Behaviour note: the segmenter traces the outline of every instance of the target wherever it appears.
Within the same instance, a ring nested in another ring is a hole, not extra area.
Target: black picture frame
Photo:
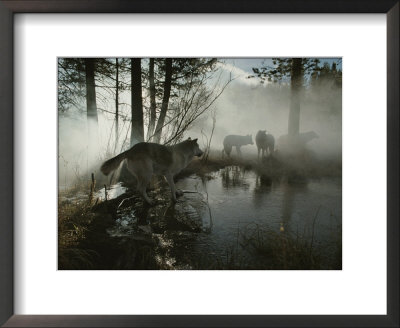
[[[122,0],[94,0],[90,1],[64,0],[24,0],[0,0],[0,146],[1,152],[0,163],[0,323],[6,327],[189,327],[336,327],[399,327],[399,169],[399,0],[394,0],[216,0],[189,1],[181,0],[140,0],[136,1]],[[13,16],[17,13],[385,13],[387,17],[387,248],[387,315],[295,315],[291,316],[273,315],[240,316],[218,315],[149,315],[114,316],[100,315],[14,315],[13,280],[13,212],[14,190],[13,186],[14,166],[13,124],[19,124],[13,120]]]

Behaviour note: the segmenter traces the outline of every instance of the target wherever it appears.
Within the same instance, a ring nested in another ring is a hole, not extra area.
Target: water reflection
[[[97,199],[100,201],[108,200],[114,199],[126,193],[127,189],[125,186],[123,186],[121,182],[119,182],[107,188],[108,189],[103,188],[99,190],[95,193],[95,199]]]
[[[119,236],[128,235],[130,239],[138,238],[135,229],[142,233],[144,224],[149,227],[148,235],[156,239],[158,256],[165,262],[172,263],[170,268],[195,268],[200,269],[223,268],[307,268],[310,262],[304,262],[304,256],[309,256],[311,247],[325,256],[321,267],[337,265],[331,263],[332,254],[338,254],[339,261],[341,253],[332,246],[330,251],[322,248],[321,241],[330,240],[337,244],[327,229],[331,226],[333,212],[341,223],[341,186],[334,181],[310,181],[290,178],[276,179],[266,174],[258,174],[253,171],[245,171],[237,166],[230,166],[207,178],[192,176],[177,182],[177,187],[185,192],[176,204],[163,202],[153,207],[137,206],[132,202],[134,216],[131,220],[122,213],[119,226]],[[316,210],[321,207],[315,232],[313,220]],[[300,255],[296,255],[301,245],[305,247]],[[132,233],[126,234],[125,229],[133,229]],[[158,191],[154,198],[161,197]],[[243,244],[243,236],[248,237]],[[305,264],[300,264],[300,257]],[[167,191],[165,197],[170,196]]]
[[[282,206],[282,212],[280,225],[281,227],[280,231],[287,231],[289,227],[289,224],[293,215],[293,212],[295,208],[295,203],[296,195],[303,194],[307,193],[307,184],[291,184],[287,182],[282,184],[283,195]]]
[[[257,174],[256,176],[254,189],[253,194],[253,202],[255,207],[258,208],[263,205],[263,204],[267,199],[268,196],[272,190],[273,181],[271,177],[264,174]]]
[[[230,167],[226,167],[220,171],[221,176],[221,180],[223,188],[228,189],[240,187],[246,190],[249,188],[249,184],[246,179],[245,176],[245,171],[243,170],[238,166],[228,166]]]

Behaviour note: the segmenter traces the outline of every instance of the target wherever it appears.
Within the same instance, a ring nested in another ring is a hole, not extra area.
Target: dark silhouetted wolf
[[[265,156],[274,152],[275,141],[274,137],[270,134],[266,134],[266,130],[260,130],[257,132],[256,139],[256,143],[258,151],[258,159],[260,159],[260,151],[262,152],[261,157],[262,158]]]
[[[305,148],[307,143],[308,143],[314,139],[319,138],[318,134],[317,133],[313,131],[308,131],[310,132],[303,132],[294,137],[289,138],[291,137],[288,135],[284,135],[279,137],[278,140],[278,145],[279,151],[292,153],[294,152],[301,151]]]
[[[176,203],[176,190],[173,177],[188,165],[195,156],[200,157],[203,153],[198,144],[197,139],[191,140],[187,140],[172,146],[167,146],[154,143],[143,142],[136,144],[128,150],[103,163],[101,170],[103,174],[107,175],[118,168],[121,162],[126,159],[128,170],[137,178],[137,189],[149,205],[153,205],[146,192],[146,189],[150,181],[153,174],[159,174],[165,176],[171,190],[172,201]]]

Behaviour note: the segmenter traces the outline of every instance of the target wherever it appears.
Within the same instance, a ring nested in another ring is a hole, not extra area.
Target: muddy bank
[[[203,221],[203,214],[206,209],[206,204],[201,194],[184,190],[182,195],[174,205],[170,200],[170,192],[167,185],[163,184],[156,189],[151,190],[147,193],[157,203],[151,207],[145,204],[142,199],[130,189],[119,185],[118,189],[124,189],[123,193],[111,199],[106,200],[102,199],[92,207],[88,207],[84,215],[89,217],[81,237],[73,247],[62,247],[59,256],[59,269],[166,269],[171,268],[171,260],[167,253],[171,239],[185,239],[196,233],[202,232],[207,229],[206,225]],[[112,193],[108,192],[108,197],[112,198]],[[104,192],[100,189],[99,196]]]

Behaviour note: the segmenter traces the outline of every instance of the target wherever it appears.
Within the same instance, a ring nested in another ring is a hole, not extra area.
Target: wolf
[[[274,135],[268,134],[267,135],[266,130],[259,130],[256,135],[256,143],[258,151],[258,159],[260,159],[260,151],[262,151],[261,158],[268,154],[272,154],[274,152],[275,140],[273,136]]]
[[[319,138],[319,135],[314,131],[308,131],[310,132],[299,133],[299,136],[301,143],[305,145],[307,143],[314,139]]]
[[[176,203],[176,190],[173,177],[188,165],[194,157],[201,157],[204,152],[200,149],[196,139],[193,140],[189,139],[172,146],[167,146],[155,143],[141,142],[135,145],[128,150],[104,162],[100,168],[102,173],[107,176],[111,172],[117,169],[123,160],[127,159],[127,169],[137,178],[137,189],[146,202],[151,206],[153,203],[146,193],[146,189],[150,181],[153,174],[163,175],[166,179],[171,190],[171,200]]]
[[[240,149],[241,146],[248,145],[253,145],[252,136],[250,135],[243,136],[237,135],[229,135],[224,138],[223,143],[222,157],[224,157],[224,153],[229,157],[232,150],[232,147],[235,146],[236,148],[237,153],[240,157],[242,155]]]

